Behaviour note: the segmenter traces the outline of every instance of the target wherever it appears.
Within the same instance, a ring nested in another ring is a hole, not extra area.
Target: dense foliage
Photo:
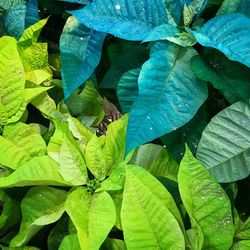
[[[246,250],[250,249],[250,70],[250,0],[244,0],[39,0],[0,0],[0,249],[97,250],[127,250],[181,249]]]

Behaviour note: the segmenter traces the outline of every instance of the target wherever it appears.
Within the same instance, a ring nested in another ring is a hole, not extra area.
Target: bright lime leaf
[[[49,66],[48,61],[48,47],[47,43],[35,43],[33,45],[19,49],[19,51],[26,75],[26,80],[39,84],[52,77],[52,72]]]
[[[58,250],[79,250],[81,249],[78,238],[76,234],[72,234],[65,236],[60,245]]]
[[[120,106],[123,114],[129,112],[134,101],[138,95],[138,79],[140,72],[141,68],[136,68],[138,69],[133,69],[128,71],[123,74],[118,84],[116,91]]]
[[[25,245],[43,226],[50,224],[58,220],[62,215],[64,211],[64,203],[66,199],[67,195],[67,191],[57,189],[50,187],[42,186],[44,187],[35,187],[30,189],[27,193],[22,201],[21,205],[22,215],[22,221],[20,227],[19,233],[11,240],[10,246],[14,247],[21,246]]]
[[[104,180],[108,172],[108,168],[107,168],[104,156],[104,152],[103,149],[106,138],[103,136],[98,138],[95,134],[90,141],[88,143],[86,148],[85,155],[86,164],[88,168],[95,177],[99,180]]]
[[[32,46],[31,45],[36,43],[43,28],[47,22],[48,20],[48,18],[45,19],[41,20],[28,28],[25,30],[21,37],[18,41],[18,47],[22,49],[26,47]]]
[[[11,142],[21,149],[25,150],[31,158],[36,156],[40,156],[45,155],[47,151],[46,149],[46,145],[43,139],[40,134],[38,134],[36,130],[31,127],[30,125],[20,122],[19,123],[13,124],[8,125],[4,127],[3,136],[4,137]]]
[[[142,167],[146,169],[152,174],[156,176],[164,176],[173,180],[177,181],[177,175],[179,167],[179,166],[176,161],[172,158],[169,152],[163,147],[159,145],[151,144],[147,144],[139,147],[134,153],[129,163],[132,164]]]
[[[232,246],[234,234],[234,228],[231,207],[230,201],[224,191],[204,167],[193,156],[191,152],[187,147],[183,160],[181,162],[178,177],[179,188],[182,200],[190,218],[192,228],[200,228],[204,237],[203,248],[206,249],[208,248],[213,249],[227,250]]]
[[[92,30],[87,27],[79,22],[74,16],[68,18],[60,39],[61,62],[62,68],[62,76],[65,98],[67,98],[81,85],[89,78],[100,61],[103,42],[106,34]]]
[[[172,16],[167,14],[164,8],[163,1],[161,0],[144,0],[140,1],[126,0],[119,0],[115,1],[109,0],[96,0],[90,3],[89,5],[82,9],[69,12],[74,15],[80,22],[93,29],[99,31],[112,34],[113,35],[126,40],[143,40],[151,31],[155,27],[164,23],[170,23],[174,25],[175,21],[173,20]]]
[[[82,249],[87,250],[98,250],[112,228],[115,222],[116,214],[114,204],[109,194],[105,192],[98,193],[93,195],[87,192],[85,189],[79,188],[71,193],[68,197],[65,206],[66,210],[74,224],[76,228],[79,241]]]
[[[24,100],[23,96],[23,92],[25,81],[25,76],[23,66],[17,50],[16,40],[13,38],[5,36],[5,37],[0,38],[0,61],[1,65],[0,70],[0,125],[3,125],[7,123],[9,118],[10,118],[16,114],[20,108]],[[20,114],[20,118],[22,114]]]
[[[121,213],[122,225],[126,245],[130,250],[151,249],[185,249],[184,237],[177,221],[172,213],[176,214],[178,211],[173,200],[173,199],[166,189],[152,176],[146,171],[141,168],[131,166],[126,169],[126,179]]]
[[[12,142],[5,138],[1,136],[0,137],[0,164],[4,166],[12,169],[16,169],[21,165],[30,159],[30,157],[29,153],[25,151],[25,149],[19,147]]]
[[[152,140],[165,134],[177,129],[186,123],[194,116],[198,109],[207,97],[207,87],[204,83],[199,81],[192,72],[190,64],[191,58],[197,54],[193,48],[183,48],[177,45],[166,42],[156,42],[152,48],[150,58],[143,66],[139,78],[139,95],[132,106],[128,125],[126,151],[128,152],[135,147]]]
[[[250,172],[250,160],[249,156],[250,150],[250,127],[248,126],[250,123],[250,103],[237,102],[217,114],[210,122],[203,132],[201,139],[199,143],[196,156],[210,172],[215,177],[218,182],[232,182],[247,177]]]
[[[62,177],[59,172],[60,168],[58,164],[49,157],[47,156],[42,156],[40,157],[34,157],[29,161],[18,167],[16,171],[6,177],[0,178],[0,188],[6,187],[23,186],[46,185],[62,186],[66,186],[71,185],[65,181]]]
[[[231,249],[232,250],[249,250],[250,248],[250,240],[242,240],[237,242],[236,242]]]
[[[87,170],[85,162],[82,155],[76,145],[75,145],[68,139],[66,135],[64,135],[62,145],[60,151],[59,157],[60,169],[60,173],[65,180],[75,185],[82,185],[87,183]]]
[[[117,162],[124,160],[125,154],[125,152],[126,130],[128,121],[128,115],[124,115],[123,117],[109,124],[107,129],[106,138],[106,142],[103,149],[104,153],[105,160],[108,172]]]
[[[237,61],[250,67],[250,19],[247,17],[239,13],[229,14],[215,17],[210,20],[205,24],[197,31],[191,31],[192,33],[200,44],[206,47],[211,47],[219,50],[225,54],[228,58],[232,60]]]
[[[36,87],[32,88],[25,88],[24,92],[25,100],[28,104],[29,103],[32,101],[41,94],[45,92],[50,89],[52,88],[50,87]]]

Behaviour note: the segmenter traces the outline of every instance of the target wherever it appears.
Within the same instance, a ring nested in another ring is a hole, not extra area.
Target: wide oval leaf
[[[233,182],[244,178],[248,176],[250,172],[250,126],[249,128],[250,120],[250,102],[237,102],[217,114],[210,122],[203,132],[201,139],[199,143],[196,156],[217,180],[219,182]]]
[[[155,139],[180,127],[190,121],[207,97],[207,86],[196,78],[191,69],[190,62],[191,58],[196,54],[195,50],[191,48],[183,48],[177,45],[166,42],[156,42],[152,48],[150,58],[143,66],[139,78],[139,95],[132,106],[129,121],[127,133],[127,140],[126,151],[128,152],[137,146]]]
[[[208,249],[227,250],[232,246],[234,234],[234,226],[233,221],[230,201],[225,192],[198,160],[194,158],[187,146],[183,160],[181,162],[178,177],[178,181],[181,198],[190,218],[192,228],[197,228],[197,224],[201,230],[204,237],[202,249]]]
[[[64,211],[64,203],[67,197],[67,193],[66,191],[44,186],[45,187],[35,187],[30,189],[25,196],[21,203],[22,219],[19,232],[11,241],[10,246],[12,247],[16,247],[25,245],[43,226],[50,224],[58,220],[62,215]]]
[[[239,13],[229,14],[215,17],[210,20],[205,24],[197,31],[191,31],[192,33],[200,44],[206,47],[212,47],[219,50],[225,54],[229,59],[237,61],[250,67],[250,19],[247,17]]]
[[[85,250],[98,250],[106,238],[108,234],[114,225],[116,218],[116,213],[114,204],[110,195],[106,192],[97,193],[92,195],[83,188],[78,188],[69,195],[66,202],[66,210],[70,217],[77,230],[77,234],[81,248]]]

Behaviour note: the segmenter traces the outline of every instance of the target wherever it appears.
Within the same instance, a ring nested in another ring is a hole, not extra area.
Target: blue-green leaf
[[[174,25],[176,24],[172,16],[167,13],[162,0],[143,0],[139,1],[129,0],[95,0],[86,7],[82,9],[70,12],[76,16],[79,21],[87,26],[92,29],[103,32],[109,33],[115,36],[128,40],[143,40],[150,32],[153,28],[164,23],[170,23]]]
[[[134,101],[138,95],[138,79],[140,72],[141,68],[136,68],[138,69],[133,69],[128,71],[123,74],[118,84],[116,91],[120,106],[123,114],[129,112],[132,105]]]
[[[193,75],[190,64],[190,60],[196,53],[194,49],[190,48],[183,48],[174,44],[166,42],[157,42],[152,48],[150,59],[143,65],[139,78],[139,95],[132,107],[127,132],[127,152],[139,145],[143,144],[172,131],[187,123],[195,114],[207,97],[207,88],[205,84],[201,82]]]
[[[232,60],[237,61],[250,67],[250,19],[247,17],[239,13],[229,14],[215,17],[202,26],[199,30],[195,31],[191,31],[192,33],[200,44],[206,47],[212,47],[219,50],[225,54],[228,58]]]
[[[30,0],[30,1],[26,3],[26,10],[25,27],[27,28],[32,25],[38,22],[40,19],[38,12],[38,4],[37,0]]]
[[[94,31],[88,28],[84,25],[80,23],[74,16],[68,18],[62,34],[60,40],[61,61],[62,67],[62,76],[65,98],[67,98],[82,84],[89,78],[98,64],[101,56],[102,45],[106,34]]]

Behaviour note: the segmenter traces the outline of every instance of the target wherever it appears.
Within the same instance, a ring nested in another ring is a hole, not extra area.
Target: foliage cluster
[[[38,0],[0,0],[0,249],[94,250],[187,249],[250,250],[250,184],[249,180],[250,164],[250,0],[244,0]]]

